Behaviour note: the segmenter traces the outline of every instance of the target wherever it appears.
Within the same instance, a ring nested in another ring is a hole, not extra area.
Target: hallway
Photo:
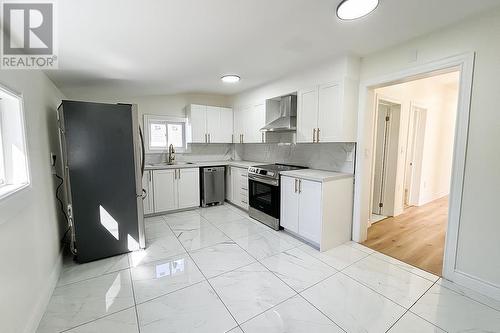
[[[448,198],[447,196],[419,207],[410,207],[402,214],[396,217],[388,218],[372,225],[368,230],[368,238],[363,244],[370,248],[437,275],[441,276],[443,262],[444,246],[448,212]]]

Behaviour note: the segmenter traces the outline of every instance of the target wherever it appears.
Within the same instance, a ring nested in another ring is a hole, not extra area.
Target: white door
[[[218,133],[214,133],[214,137],[216,137],[218,143],[233,143],[233,110],[230,108],[219,108],[220,115],[219,122],[219,129]]]
[[[299,214],[298,210],[299,206],[298,202],[299,198],[298,193],[298,179],[289,177],[281,176],[281,200],[280,204],[281,208],[280,219],[280,225],[287,230],[297,233],[299,232]]]
[[[297,98],[297,142],[301,142],[305,143],[309,142],[313,142],[313,136],[314,132],[318,126],[318,87],[314,87],[310,89],[299,90]]]
[[[178,208],[181,209],[185,208],[196,207],[200,205],[199,178],[199,168],[188,168],[186,169],[178,169],[177,173],[178,203]]]
[[[342,141],[343,135],[343,115],[341,95],[341,87],[339,83],[332,83],[319,86],[318,126],[319,130],[319,134],[317,134],[317,138],[319,138],[319,142],[337,142]]]
[[[206,143],[206,137],[207,131],[206,127],[207,123],[207,107],[202,105],[191,105],[190,108],[189,122],[191,129],[191,143]]]
[[[154,212],[153,209],[153,198],[152,177],[152,171],[145,171],[142,178],[142,188],[146,191],[145,196],[143,200],[143,213],[146,214],[151,214]]]
[[[217,143],[221,142],[219,137],[220,129],[220,107],[208,106],[206,108],[206,123],[207,143]]]
[[[298,233],[305,238],[318,244],[320,244],[322,217],[321,205],[322,195],[322,183],[305,180],[300,180],[299,185],[299,228]]]
[[[153,173],[153,189],[154,203],[155,213],[173,210],[177,208],[177,186],[175,177],[176,173],[172,168],[167,170],[155,170]]]

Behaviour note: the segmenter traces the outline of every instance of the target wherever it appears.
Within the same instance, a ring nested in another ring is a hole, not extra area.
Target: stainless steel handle
[[[150,183],[152,180],[152,172],[148,172],[149,180]]]
[[[249,181],[253,181],[265,184],[274,186],[278,186],[279,185],[279,181],[278,180],[270,179],[266,178],[251,174],[250,174],[247,176]]]
[[[178,179],[181,179],[181,171],[182,170],[178,169]]]
[[[299,190],[298,188],[299,195],[302,191],[302,186],[301,179],[299,179]]]
[[[174,169],[174,173],[175,179],[178,179],[178,169]]]
[[[315,143],[316,131],[315,127],[313,130],[313,143]]]
[[[231,142],[234,143],[234,134],[232,134],[231,137]]]
[[[207,139],[207,133],[205,133],[205,142],[206,144],[208,140]]]
[[[261,140],[263,144],[265,141],[264,132],[261,133],[262,139],[263,140]]]
[[[298,185],[298,179],[295,179],[295,183],[294,186],[295,184],[294,192],[297,193],[298,187],[297,189]]]
[[[316,142],[319,143],[320,141],[320,137],[319,139],[320,134],[320,130],[318,127],[317,131],[317,135],[316,138],[317,136]]]

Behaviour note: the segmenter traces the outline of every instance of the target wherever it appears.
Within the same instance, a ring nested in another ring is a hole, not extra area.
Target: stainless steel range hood
[[[260,131],[265,132],[285,132],[296,131],[296,127],[297,119],[296,121],[297,111],[297,96],[293,95],[289,95],[281,97],[280,102],[280,116],[276,119],[272,121],[262,128],[261,127]]]

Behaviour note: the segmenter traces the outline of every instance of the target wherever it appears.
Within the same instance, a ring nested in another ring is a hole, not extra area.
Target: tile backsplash
[[[308,144],[289,144],[273,143],[271,144],[189,144],[186,152],[182,153],[176,153],[176,160],[189,162],[204,161],[243,160],[267,163],[280,163],[300,165],[311,168],[332,171],[354,173],[355,143],[330,143]],[[159,154],[146,154],[146,163],[161,163],[167,160],[167,153]]]
[[[315,144],[235,144],[234,151],[235,159],[254,161],[258,161],[268,163],[279,163],[299,165],[315,169],[341,172],[354,173],[355,143],[317,143]]]
[[[220,161],[229,160],[233,158],[233,144],[188,144],[187,151],[182,153],[177,153],[175,154],[177,162],[178,161],[194,162],[199,161]],[[161,153],[159,154],[146,154],[146,163],[157,163],[166,162],[168,157],[168,153]]]

